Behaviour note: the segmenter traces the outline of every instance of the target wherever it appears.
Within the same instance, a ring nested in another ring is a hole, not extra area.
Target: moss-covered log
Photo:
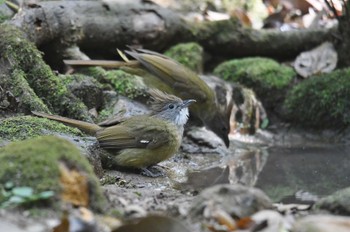
[[[305,50],[313,47],[330,38],[332,30],[299,30],[284,32],[276,30],[256,30],[243,28],[234,20],[227,20],[212,22],[201,22],[193,23],[185,22],[178,13],[144,1],[124,2],[115,1],[111,2],[89,1],[49,1],[37,3],[34,7],[23,10],[11,23],[23,29],[30,39],[43,49],[47,49],[47,43],[52,48],[52,43],[57,41],[57,47],[51,50],[62,50],[66,47],[77,45],[88,55],[115,55],[115,48],[122,48],[126,45],[138,44],[155,51],[160,51],[177,43],[193,41],[203,46],[205,50],[215,55],[228,56],[242,56],[253,55],[283,57],[292,57]]]

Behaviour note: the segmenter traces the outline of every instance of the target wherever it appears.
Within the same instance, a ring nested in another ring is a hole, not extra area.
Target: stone
[[[350,187],[337,191],[331,195],[323,198],[318,201],[314,206],[313,209],[318,210],[326,210],[334,214],[350,216]]]
[[[190,216],[195,219],[196,218],[203,218],[205,212],[211,209],[221,209],[223,210],[233,217],[240,218],[247,217],[261,210],[266,209],[271,209],[273,208],[271,200],[260,190],[255,188],[238,185],[223,184],[211,187],[204,190],[194,199],[190,211]]]
[[[350,217],[339,216],[327,215],[310,215],[295,222],[291,232],[342,232],[346,232],[350,231]]]

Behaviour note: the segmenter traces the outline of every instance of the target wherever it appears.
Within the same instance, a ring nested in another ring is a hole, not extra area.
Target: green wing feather
[[[142,53],[132,52],[128,51],[127,53],[136,59],[150,72],[159,78],[169,86],[173,88],[182,98],[193,98],[197,100],[197,102],[204,102],[211,99],[215,99],[214,93],[204,81],[198,77],[198,75],[193,72],[186,67],[171,59],[162,55],[152,52],[148,52],[145,50],[141,50],[142,52],[146,52],[148,53]]]
[[[147,119],[141,116],[137,117],[137,116],[127,120],[120,124],[106,128],[97,132],[96,136],[98,140],[101,147],[107,149],[115,150],[119,150],[127,148],[141,148],[154,149],[168,143],[173,139],[168,127],[166,126],[164,121],[159,119],[147,117]],[[139,120],[141,120],[142,124],[138,124]]]

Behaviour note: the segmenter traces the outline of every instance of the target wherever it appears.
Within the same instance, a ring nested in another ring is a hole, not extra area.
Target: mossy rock
[[[71,143],[64,139],[53,136],[44,136],[22,141],[14,142],[4,147],[0,148],[0,183],[4,184],[11,181],[16,186],[25,186],[33,188],[35,193],[51,190],[56,194],[54,198],[47,207],[54,209],[60,209],[60,204],[62,189],[62,185],[60,179],[60,173],[59,164],[63,163],[72,170],[76,170],[87,178],[89,196],[88,201],[88,206],[97,211],[101,211],[105,206],[105,199],[103,195],[98,181],[89,163],[80,153],[79,149]]]
[[[0,115],[2,116],[6,116],[17,113],[23,113],[27,114],[31,111],[37,111],[49,113],[50,112],[48,108],[40,98],[36,94],[32,88],[31,88],[26,80],[26,74],[21,70],[15,69],[17,70],[12,70],[10,76],[8,73],[0,71],[0,87],[1,85],[0,93],[3,97],[0,101],[1,108]]]
[[[190,43],[184,43],[174,46],[167,50],[164,54],[172,58],[185,66],[198,73],[201,73],[203,70],[203,49],[199,44],[192,42]]]
[[[51,120],[44,118],[35,117],[29,116],[19,116],[17,117],[13,117],[1,120],[0,123],[0,136],[3,140],[12,141],[22,140],[26,139],[40,136],[44,134],[50,134],[54,133],[61,134],[70,134],[78,136],[84,135],[77,129],[70,127],[64,125],[64,124]]]
[[[143,96],[147,87],[144,83],[141,77],[144,73],[139,73],[143,71],[135,68],[121,67],[121,70],[115,70],[107,71],[100,67],[85,67],[78,69],[79,73],[90,76],[97,80],[104,85],[105,89],[109,86],[115,91],[119,94],[132,99]]]
[[[25,97],[30,97],[30,99],[25,99],[25,103],[27,103],[30,110],[38,110],[47,112],[49,110],[57,114],[88,121],[92,121],[85,105],[68,90],[60,78],[55,75],[47,64],[43,60],[42,55],[35,45],[28,40],[22,31],[15,27],[7,24],[2,24],[0,28],[0,64],[6,68],[0,71],[0,83],[2,87],[8,90],[21,100]],[[38,96],[42,101],[39,102],[33,98],[35,104],[31,106],[30,101],[32,96]],[[23,86],[32,89],[22,91]],[[26,93],[30,93],[30,96],[26,96]],[[43,102],[47,107],[42,106]]]
[[[350,74],[350,69],[342,69],[330,73],[317,76],[313,76],[301,82],[293,87],[286,97],[284,104],[284,108],[286,109],[285,116],[290,120],[298,123],[304,126],[316,128],[335,128],[333,129],[342,128],[350,124]]]
[[[254,58],[249,58],[237,59],[225,62],[219,65],[215,68],[214,73],[225,80],[239,83],[247,87],[252,88],[259,98],[263,103],[265,108],[270,109],[274,108],[278,104],[282,102],[285,96],[285,91],[289,86],[296,74],[292,68],[279,64],[275,61],[267,58],[256,57]]]
[[[89,109],[95,108],[96,110],[100,110],[103,106],[104,104],[103,91],[103,85],[97,81],[97,80],[92,77],[84,75],[79,74],[75,74],[73,75],[61,75],[63,81],[66,86],[69,90],[71,92],[85,104],[88,108]]]
[[[131,99],[134,99],[145,95],[147,87],[146,86],[143,81],[141,77],[135,76],[139,73],[135,73],[131,74],[126,72],[122,70],[112,70],[114,71],[110,71],[106,72],[106,74],[105,79],[111,83],[114,88],[118,93],[119,94],[127,97]]]

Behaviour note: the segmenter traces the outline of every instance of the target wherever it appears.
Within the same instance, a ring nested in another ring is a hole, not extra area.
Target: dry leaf
[[[237,221],[236,222],[237,227],[240,229],[247,229],[251,227],[254,223],[254,221],[249,217],[245,217],[243,218],[242,218]]]
[[[322,73],[328,73],[332,71],[336,66],[338,57],[332,43],[328,42],[325,42],[317,47],[309,51],[301,53],[296,59],[294,63],[294,67],[297,73],[303,77],[306,78],[312,75]]]
[[[252,23],[250,18],[247,14],[246,12],[245,12],[241,9],[235,9],[231,11],[230,14],[233,18],[237,18],[241,23],[243,25],[247,27],[252,27]]]
[[[88,185],[88,181],[86,176],[77,170],[74,169],[70,170],[64,163],[60,163],[59,167],[61,176],[60,177],[60,182],[63,188],[61,195],[61,197],[63,201],[68,202],[74,205],[83,206],[87,207],[88,205],[89,200]]]
[[[61,219],[61,223],[57,226],[53,228],[53,232],[75,232],[79,231],[94,232],[98,231],[96,222],[94,214],[91,211],[84,207],[79,207],[78,209],[74,208],[70,209],[71,210],[66,211]]]
[[[189,232],[190,230],[184,226],[181,222],[173,218],[157,215],[151,215],[146,217],[137,219],[133,219],[128,223],[126,223],[122,226],[112,231],[115,232],[169,232]]]
[[[236,224],[233,218],[225,211],[221,209],[216,209],[216,210],[212,212],[212,217],[217,220],[220,225],[223,225],[227,227],[228,231],[232,231],[236,230]]]
[[[69,232],[69,228],[70,226],[68,218],[68,214],[66,213],[64,213],[61,219],[61,223],[53,228],[53,232]]]

